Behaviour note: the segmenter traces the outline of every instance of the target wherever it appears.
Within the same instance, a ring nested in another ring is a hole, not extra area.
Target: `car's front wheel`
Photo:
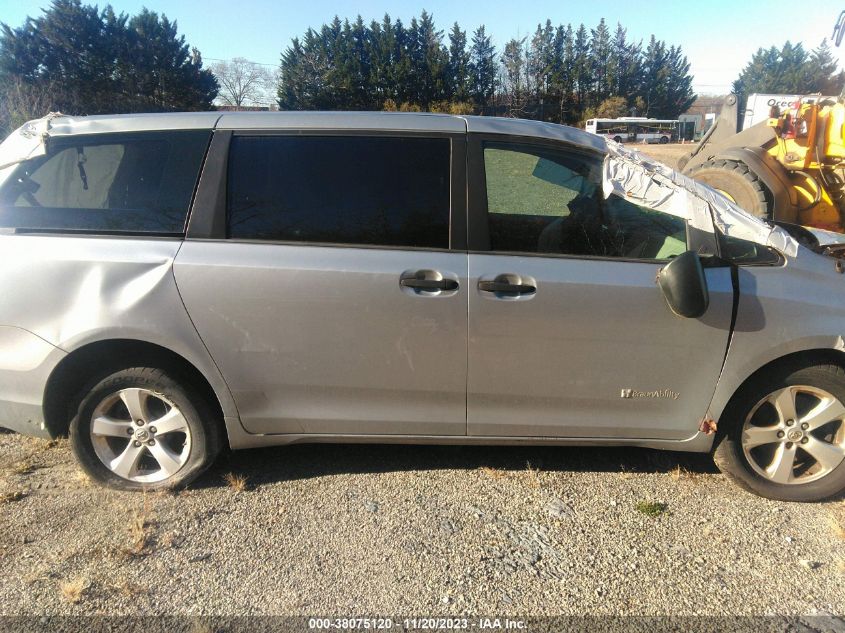
[[[845,489],[845,370],[832,364],[769,371],[744,388],[731,406],[726,421],[728,428],[718,441],[714,456],[718,467],[742,487],[768,498],[789,501],[817,501],[841,494]]]
[[[96,381],[80,397],[78,410],[70,425],[70,438],[73,451],[84,471],[97,482],[121,489],[169,488],[183,486],[193,480],[212,463],[220,448],[220,434],[218,425],[206,412],[206,405],[195,391],[163,370],[154,368],[129,368],[115,372]]]

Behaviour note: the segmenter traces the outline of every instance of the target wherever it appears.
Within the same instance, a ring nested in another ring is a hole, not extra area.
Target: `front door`
[[[684,319],[671,313],[654,281],[657,272],[669,259],[688,250],[687,225],[682,219],[641,207],[616,196],[604,201],[601,190],[601,156],[569,147],[501,142],[492,137],[470,140],[470,163],[484,168],[471,177],[470,254],[469,258],[468,435],[482,436],[686,439],[694,434],[712,396],[728,343],[733,290],[728,267],[707,269],[711,300],[707,313],[701,319]]]

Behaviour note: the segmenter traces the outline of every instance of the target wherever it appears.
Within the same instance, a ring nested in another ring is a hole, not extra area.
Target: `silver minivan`
[[[53,115],[25,124],[0,145],[0,424],[39,438],[68,434],[80,465],[98,482],[129,490],[186,485],[209,466],[221,450],[303,442],[624,445],[713,453],[718,466],[740,486],[770,498],[810,502],[845,491],[845,282],[840,251],[797,227],[778,227],[751,217],[715,191],[602,138],[569,127],[511,119],[394,113],[207,113],[72,117]]]

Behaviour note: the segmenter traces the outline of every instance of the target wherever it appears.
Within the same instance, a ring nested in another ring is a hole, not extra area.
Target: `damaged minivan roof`
[[[286,111],[282,112],[230,112],[144,113],[117,115],[68,116],[59,114],[48,115],[50,136],[142,131],[185,129],[354,129],[412,131],[432,131],[448,133],[468,132],[545,138],[573,143],[602,152],[606,151],[603,138],[572,127],[537,121],[497,117],[465,116],[435,113],[314,111]]]
[[[569,126],[519,119],[426,113],[370,112],[286,112],[232,112],[152,113],[118,115],[70,116],[54,113],[27,123],[7,138],[0,146],[0,169],[46,152],[46,142],[49,137],[85,134],[186,129],[233,129],[364,130],[494,134],[558,140],[605,154],[603,174],[605,197],[615,193],[642,205],[685,218],[695,228],[712,232],[713,224],[724,235],[758,243],[794,257],[798,252],[798,242],[784,230],[751,215],[713,189],[639,153],[607,139]]]

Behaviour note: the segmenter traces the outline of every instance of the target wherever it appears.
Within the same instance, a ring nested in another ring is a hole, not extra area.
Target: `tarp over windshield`
[[[734,237],[777,249],[784,254],[794,257],[798,251],[798,242],[781,228],[767,223],[745,211],[713,189],[635,151],[630,150],[608,139],[608,152],[603,165],[603,186],[605,198],[614,193],[646,207],[687,219],[692,227],[711,232],[713,226],[725,236]]]

